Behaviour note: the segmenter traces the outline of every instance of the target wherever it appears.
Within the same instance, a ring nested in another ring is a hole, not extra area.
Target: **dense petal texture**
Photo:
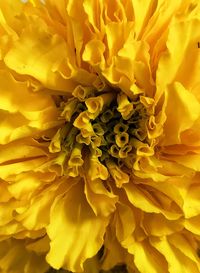
[[[0,208],[0,273],[45,273],[50,272],[97,273],[101,272],[140,273],[200,273],[200,81],[200,5],[198,0],[148,0],[79,0],[32,0],[28,1],[9,0],[0,2]]]

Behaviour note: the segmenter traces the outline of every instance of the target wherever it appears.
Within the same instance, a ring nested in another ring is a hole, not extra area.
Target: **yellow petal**
[[[44,149],[41,149],[41,146],[31,139],[23,139],[4,145],[0,145],[0,177],[4,179],[8,178],[7,177],[19,174],[24,171],[30,171],[37,167],[41,166],[44,162],[48,160],[47,154],[46,153]],[[26,183],[26,185],[23,189],[19,186],[18,190],[27,191],[28,187],[32,188],[33,184],[31,182],[28,186]],[[13,150],[15,150],[15,153],[13,153]]]
[[[11,236],[15,236],[17,239],[17,237],[19,234],[24,232],[24,228],[19,222],[15,220],[11,220],[10,222],[1,226],[0,227],[0,231],[1,241],[3,237],[3,239],[7,239],[11,237]],[[27,233],[26,236],[21,237],[23,238],[27,237]],[[33,234],[30,235],[33,236]],[[14,211],[13,214],[15,213]]]
[[[181,140],[182,138],[182,143],[186,145],[191,146],[191,142],[193,147],[194,145],[194,147],[189,148],[192,149],[198,149],[197,146],[200,146],[200,129],[199,131],[200,125],[200,118],[198,119],[197,119],[193,126],[188,130],[185,131],[182,135]]]
[[[50,211],[52,204],[56,196],[67,191],[70,186],[65,183],[62,184],[62,180],[56,183],[50,183],[46,185],[42,190],[42,186],[41,184],[40,186],[41,193],[38,193],[38,188],[36,194],[31,198],[31,202],[28,202],[21,208],[16,209],[18,215],[15,216],[15,219],[20,222],[23,226],[29,230],[38,230],[44,228],[46,228],[49,223],[50,215],[49,211]],[[44,180],[43,182],[42,184],[44,184]]]
[[[2,201],[2,203],[6,202],[5,203],[9,201],[12,197],[12,196],[9,192],[7,188],[7,183],[3,181],[0,181],[0,190],[1,194],[0,199],[0,204]]]
[[[187,236],[182,235],[181,233],[176,233],[178,234],[172,234],[169,236],[168,237],[169,242],[176,248],[181,251],[184,255],[194,262],[195,262],[199,269],[200,270],[199,258],[196,251],[197,250],[192,247],[192,242],[188,241],[188,240]]]
[[[129,247],[128,252],[134,254],[134,261],[136,266],[141,273],[151,272],[152,273],[166,273],[167,271],[167,265],[166,261],[163,256],[146,242],[135,242]]]
[[[109,176],[109,173],[107,169],[99,160],[97,156],[93,155],[90,158],[88,169],[88,172],[89,176],[91,179],[92,180],[98,179],[107,180]]]
[[[10,239],[5,242],[1,242],[0,245],[0,269],[4,272],[8,272],[17,273],[21,272],[36,273],[45,273],[48,269],[49,267],[45,261],[44,256],[39,256],[34,253],[35,252],[30,252],[26,250],[26,241],[24,240],[20,240]]]
[[[52,32],[48,28],[46,24],[40,18],[36,18],[33,24],[26,27],[19,39],[6,55],[5,58],[6,65],[20,74],[26,74],[31,76],[35,78],[41,82],[45,86],[51,89],[59,90],[63,90],[67,92],[72,91],[75,87],[74,83],[64,79],[59,73],[55,68],[59,66],[64,60],[68,56],[66,55],[67,51],[66,44],[63,38],[62,38],[56,34],[49,34]]]
[[[188,91],[179,83],[175,83],[167,88],[166,94],[166,98],[167,102],[165,111],[167,119],[164,125],[164,137],[162,145],[170,145],[177,144],[181,143],[181,133],[193,126],[194,122],[199,118],[200,112],[200,104],[197,100],[193,94]]]
[[[0,139],[0,143],[4,144],[19,138],[23,138],[36,132],[41,130],[45,130],[54,126],[59,123],[56,121],[58,113],[55,105],[52,99],[49,95],[42,94],[38,92],[36,93],[30,91],[25,83],[15,80],[13,76],[8,72],[4,71],[0,71],[0,79],[1,83],[0,90],[0,115],[1,113],[0,128],[1,132]]]
[[[188,218],[196,216],[200,214],[200,186],[197,184],[193,184],[188,190],[186,195],[184,199],[184,204],[183,208],[185,215],[186,218]]]
[[[100,179],[91,180],[90,177],[86,176],[85,181],[85,194],[88,202],[96,215],[108,217],[116,208],[115,209],[115,204],[119,198],[107,190],[104,185],[102,180]]]
[[[13,237],[17,239],[22,240],[28,238],[32,239],[34,240],[42,237],[45,236],[46,233],[44,229],[42,229],[34,231],[32,230],[33,231],[25,230],[23,227],[23,230],[19,232],[15,233],[17,232],[12,233],[14,234]],[[18,224],[19,226],[19,223]]]
[[[101,41],[97,40],[91,40],[86,44],[85,49],[83,53],[83,60],[89,63],[93,66],[104,64],[105,60],[104,59],[104,55],[103,55],[105,50],[105,46]]]
[[[198,45],[199,37],[200,20],[196,18],[192,20],[182,20],[179,22],[174,21],[173,25],[170,25],[168,38],[167,45],[168,51],[163,54],[160,59],[157,71],[157,77],[156,75],[158,89],[157,90],[156,99],[158,99],[165,89],[165,87],[175,81],[179,81],[185,88],[189,90],[196,86],[199,81],[200,57]],[[167,66],[167,71],[165,70]],[[187,58],[184,57],[187,56]]]
[[[189,273],[193,272],[198,273],[199,271],[197,265],[192,261],[180,252],[179,250],[169,243],[166,237],[163,237],[159,239],[157,238],[151,238],[150,241],[153,246],[164,256],[168,263],[169,269],[168,269],[170,273],[184,273],[182,272]]]
[[[13,142],[9,143],[5,145],[0,145],[0,164],[4,164],[4,165],[8,164],[15,163],[20,160],[22,161],[31,159],[45,156],[47,154],[39,145],[37,146],[36,142],[35,142],[31,139],[23,139]],[[13,153],[13,150],[15,150],[15,153]]]
[[[1,226],[5,225],[13,220],[13,213],[15,209],[16,205],[17,207],[17,202],[15,201],[11,201],[7,203],[0,203],[0,226]]]
[[[195,234],[200,235],[199,222],[200,224],[200,216],[198,213],[198,215],[185,220],[185,221],[184,225],[186,229],[190,231],[191,233]]]
[[[16,32],[20,31],[23,26],[22,22],[19,17],[23,9],[23,5],[22,1],[13,0],[8,0],[8,1],[0,3],[0,24],[5,30],[8,34],[15,37],[16,38],[17,37]]]
[[[132,28],[133,24],[132,22],[109,22],[111,23],[107,24],[105,29],[106,31],[108,47],[108,57],[107,62],[111,61],[113,57],[117,55],[117,53],[123,46],[124,41],[128,36]]]
[[[72,271],[79,272],[83,270],[83,263],[86,259],[95,255],[103,244],[103,238],[107,224],[110,219],[96,216],[85,199],[83,186],[79,183],[78,183],[70,189],[66,195],[62,196],[58,196],[51,210],[50,223],[47,229],[48,237],[49,235],[51,241],[50,246],[50,250],[47,256],[48,263],[54,268],[58,269],[62,267]]]
[[[5,179],[6,179],[11,176],[18,174],[19,174],[26,171],[30,171],[34,169],[38,168],[48,160],[44,158],[38,158],[34,159],[31,159],[27,161],[15,163],[14,161],[12,164],[2,165],[0,165],[0,178]]]
[[[45,237],[40,238],[37,240],[33,242],[30,242],[27,246],[26,248],[29,250],[33,251],[39,254],[46,253],[49,251],[49,245],[50,241],[47,235],[43,236]]]
[[[88,0],[84,0],[83,2],[83,6],[84,10],[87,15],[89,23],[91,24],[92,28],[94,28],[94,32],[98,32],[97,33],[102,31],[104,30],[100,28],[104,27],[101,25],[102,17],[102,9],[103,5],[102,1]]]
[[[132,255],[129,254],[126,249],[123,248],[118,241],[115,235],[112,233],[111,228],[108,228],[108,229],[106,233],[104,245],[104,253],[102,261],[102,266],[101,264],[102,269],[107,270],[111,269],[118,264],[127,264],[132,265],[133,263]]]
[[[137,0],[133,2],[132,3],[134,11],[134,17],[135,25],[134,25],[136,37],[140,37],[141,34],[144,27],[150,18],[150,17],[155,9],[155,5],[154,1],[142,0],[143,1]]]
[[[142,190],[138,187],[131,183],[127,184],[125,184],[124,187],[125,190],[129,199],[129,201],[137,207],[142,209],[142,210],[147,212],[151,212],[160,213],[159,208],[156,204],[152,202],[150,195],[146,196],[144,196],[144,194]]]
[[[183,165],[179,160],[183,156],[175,156],[175,160],[173,157],[167,155],[163,158],[167,160],[164,160],[160,159],[160,163],[162,164],[162,167],[159,168],[159,172],[169,177],[181,177],[184,172],[185,176],[190,177],[193,175],[193,171],[187,167],[183,166]]]
[[[136,207],[142,210],[143,211],[150,213],[157,213],[155,214],[161,213],[168,219],[177,219],[181,216],[180,212],[174,211],[169,205],[172,201],[164,195],[158,192],[156,198],[150,192],[146,190],[141,187],[137,186],[132,183],[127,183],[129,184],[124,184],[123,187],[125,190],[128,198],[131,203]],[[164,207],[163,209],[164,205],[165,202],[169,203],[166,209]]]
[[[142,225],[145,230],[149,235],[158,236],[162,236],[171,234],[175,232],[175,231],[179,231],[183,229],[183,225],[181,225],[181,221],[174,221],[166,219],[163,215],[156,214],[150,213],[152,214],[145,214],[144,217],[142,224]]]
[[[129,181],[129,176],[114,163],[114,162],[107,160],[106,162],[106,166],[107,166],[109,171],[115,182],[117,187],[121,188],[124,183],[128,183]]]
[[[166,181],[167,182],[163,182],[157,183],[159,182],[153,182],[149,181],[148,180],[148,185],[156,189],[167,196],[175,203],[181,208],[182,208],[184,201],[185,196],[187,191],[188,183],[191,183],[187,180],[189,179],[183,179],[182,177],[179,179],[171,177],[171,178]],[[147,182],[143,181],[141,182],[146,184]]]
[[[132,209],[127,205],[122,203],[123,202],[119,202],[116,207],[115,218],[116,224],[115,222],[116,228],[116,236],[120,243],[121,242],[123,245],[123,241],[127,239],[133,232],[135,228],[136,223],[134,213]]]
[[[199,165],[200,159],[200,155],[194,155],[196,154],[192,155],[188,154],[189,155],[173,156],[168,156],[168,160],[169,159],[178,163],[181,165],[182,165],[195,171],[199,172],[200,170],[200,163]],[[186,169],[184,173],[186,174],[188,171],[188,173],[190,172]],[[174,164],[174,169],[175,167],[175,162]]]
[[[100,266],[99,263],[98,254],[96,255],[95,256],[91,258],[86,260],[84,264],[84,273],[99,273]]]

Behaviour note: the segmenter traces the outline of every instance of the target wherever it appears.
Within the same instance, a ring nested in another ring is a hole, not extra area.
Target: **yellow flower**
[[[0,2],[0,199],[0,267],[1,273],[45,273],[52,268],[63,271],[93,273],[104,272],[177,273],[200,273],[200,87],[200,5],[198,0],[157,1],[137,0],[61,0],[31,1],[7,0]]]

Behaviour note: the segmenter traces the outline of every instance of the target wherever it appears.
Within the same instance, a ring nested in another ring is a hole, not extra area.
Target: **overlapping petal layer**
[[[176,1],[159,1],[60,0],[32,1],[8,0],[0,3],[0,180],[0,268],[3,273],[24,272],[47,272],[49,267],[77,272],[94,273],[114,267],[124,272],[181,273],[200,272],[199,250],[200,246],[199,222],[200,218],[200,97],[199,93],[200,49],[200,6],[198,0]]]

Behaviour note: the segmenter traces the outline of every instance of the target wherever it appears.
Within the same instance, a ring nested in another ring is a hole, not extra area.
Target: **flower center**
[[[140,142],[145,143],[147,136],[146,124],[147,122],[147,113],[145,107],[141,102],[139,97],[132,101],[123,93],[114,94],[109,92],[98,95],[93,94],[85,98],[81,97],[74,97],[69,99],[66,103],[62,102],[62,110],[61,117],[65,119],[65,124],[57,133],[51,141],[50,148],[51,152],[60,151],[66,155],[67,167],[67,174],[74,177],[80,174],[80,169],[84,162],[89,160],[90,168],[95,162],[96,166],[92,176],[95,177],[94,173],[100,172],[99,177],[105,181],[109,174],[112,173],[113,167],[124,166],[129,167],[131,159],[135,157],[136,148]]]

